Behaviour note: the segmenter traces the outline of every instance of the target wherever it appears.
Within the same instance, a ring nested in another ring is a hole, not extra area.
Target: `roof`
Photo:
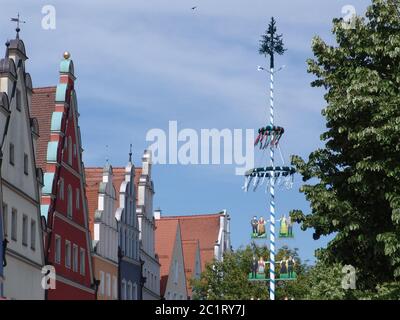
[[[11,73],[15,78],[16,76],[16,67],[14,62],[15,61],[10,58],[2,58],[4,59],[0,59],[0,73]]]
[[[98,196],[99,186],[102,181],[103,177],[103,168],[85,168],[86,184],[86,195],[88,207],[89,222],[89,226],[91,233],[93,239],[94,233],[94,218],[95,212],[98,208]]]
[[[182,244],[184,259],[184,266],[186,281],[187,281],[188,295],[191,296],[192,294],[192,289],[190,283],[190,279],[192,278],[196,268],[195,261],[196,263],[196,257],[197,249],[199,245],[199,241],[197,240],[184,240],[183,239]]]
[[[35,88],[33,89],[32,100],[30,113],[32,117],[36,118],[39,124],[39,138],[37,142],[36,155],[36,165],[44,171],[46,171],[46,162],[47,146],[50,139],[50,134],[51,120],[52,114],[55,109],[55,100],[56,86],[52,87]]]
[[[155,250],[159,258],[160,268],[160,292],[161,296],[164,296],[170,270],[171,261],[176,240],[176,235],[179,224],[179,220],[156,220],[155,243]]]
[[[211,263],[214,258],[214,247],[217,241],[220,227],[220,217],[224,214],[220,213],[215,214],[203,214],[199,215],[177,216],[167,216],[161,217],[161,221],[174,220],[179,220],[181,229],[182,240],[199,240],[202,270],[205,270],[206,263]]]

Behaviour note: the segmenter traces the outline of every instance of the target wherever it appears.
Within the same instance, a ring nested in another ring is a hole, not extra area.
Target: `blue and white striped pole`
[[[273,169],[270,180],[270,300],[275,300],[275,189],[274,154],[274,148],[271,144],[270,149],[270,157],[271,165]],[[271,65],[270,72],[270,123],[273,128],[274,122],[274,67]]]

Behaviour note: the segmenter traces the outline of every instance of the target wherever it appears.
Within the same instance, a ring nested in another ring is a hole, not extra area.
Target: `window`
[[[71,165],[72,165],[72,139],[69,135],[68,140],[68,164]]]
[[[74,154],[74,158],[76,158],[77,154],[77,146],[75,143],[73,149]]]
[[[73,206],[73,199],[72,188],[69,184],[68,186],[67,197],[68,204],[67,202],[67,216],[70,218],[72,218]]]
[[[82,247],[80,250],[80,273],[81,275],[85,275],[85,251]]]
[[[79,209],[80,207],[80,190],[78,189],[76,189],[76,209]]]
[[[15,149],[14,144],[10,143],[9,148],[9,163],[14,166],[15,162]]]
[[[121,284],[121,300],[126,300],[126,282],[124,279]]]
[[[58,183],[58,196],[60,200],[64,200],[64,180],[63,178],[59,178]]]
[[[67,268],[71,268],[71,242],[67,240],[66,239],[65,246],[65,265]]]
[[[11,230],[11,239],[15,241],[17,241],[17,211],[16,209],[12,209],[12,213]]]
[[[111,297],[111,276],[108,272],[106,275],[106,292],[108,297]]]
[[[74,272],[78,272],[78,246],[74,244],[73,247],[73,270]]]
[[[22,244],[25,246],[27,246],[28,242],[28,217],[25,215],[23,215],[22,226]]]
[[[28,156],[25,152],[24,157],[24,174],[27,175],[28,175],[29,171],[28,170]]]
[[[137,286],[135,282],[133,286],[133,290],[132,299],[134,300],[138,300],[137,291]]]
[[[32,220],[31,221],[31,226],[30,230],[31,240],[31,249],[34,250],[35,250],[36,246],[36,221]]]
[[[18,111],[21,111],[21,93],[19,89],[17,89],[16,92],[16,107]]]
[[[105,284],[105,281],[104,272],[102,271],[100,271],[100,295],[103,296],[104,296],[105,289],[104,291]]]
[[[114,275],[113,277],[113,299],[118,299],[117,284],[118,286],[117,279]]]
[[[61,237],[57,235],[55,237],[55,262],[59,264],[61,261]]]
[[[4,232],[4,236],[7,237],[8,235],[8,208],[7,204],[3,203],[3,220]]]
[[[132,286],[131,282],[128,282],[127,291],[127,300],[132,300]]]

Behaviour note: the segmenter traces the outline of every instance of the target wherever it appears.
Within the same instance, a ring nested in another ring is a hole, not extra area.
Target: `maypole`
[[[275,300],[275,291],[276,275],[275,268],[276,260],[275,262],[276,249],[275,242],[276,238],[275,225],[276,221],[275,208],[275,188],[277,184],[277,179],[285,178],[287,187],[291,187],[293,176],[295,172],[294,168],[285,166],[276,168],[274,156],[275,150],[278,146],[279,141],[284,132],[283,128],[274,125],[274,73],[282,69],[275,70],[274,59],[274,54],[282,55],[285,51],[283,43],[282,36],[277,34],[275,19],[273,17],[264,36],[263,34],[260,44],[259,53],[270,57],[270,63],[269,70],[259,66],[257,70],[270,72],[270,100],[269,125],[258,130],[259,134],[254,145],[259,145],[261,150],[270,147],[270,166],[266,167],[252,169],[246,172],[246,179],[244,189],[247,191],[252,180],[254,179],[254,191],[259,184],[259,180],[261,177],[263,182],[267,178],[269,179],[270,207],[270,229],[269,246],[270,250],[269,267],[269,294],[270,300]]]
[[[270,241],[270,300],[275,300],[275,175],[273,170],[270,179]],[[273,52],[271,56],[270,77],[270,124],[272,128],[274,125],[274,77]],[[274,170],[274,152],[275,148],[272,144],[270,147],[270,158],[271,166]]]

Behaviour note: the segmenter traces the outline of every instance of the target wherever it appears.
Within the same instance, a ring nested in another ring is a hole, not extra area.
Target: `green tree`
[[[282,55],[286,50],[284,47],[283,38],[283,34],[277,34],[277,30],[276,23],[274,17],[272,17],[267,29],[262,37],[260,41],[259,53],[262,55],[265,55],[265,57],[270,56],[270,68],[274,68],[274,54]]]
[[[311,213],[306,214],[299,210],[293,210],[290,215],[302,224],[302,229],[314,228],[314,240],[323,235],[336,234],[325,249],[319,250],[318,255],[324,266],[352,265],[358,270],[357,279],[357,288],[363,290],[376,290],[379,284],[392,283],[400,276],[400,74],[400,20],[398,2],[383,0],[373,0],[364,17],[357,17],[349,24],[340,19],[334,19],[333,33],[337,44],[333,46],[328,44],[318,37],[314,38],[312,46],[315,58],[308,61],[308,71],[316,76],[313,87],[322,87],[326,89],[325,99],[327,103],[321,114],[326,118],[327,131],[320,136],[325,146],[311,153],[307,162],[298,156],[292,156],[292,162],[307,183],[300,188],[311,205]]]
[[[269,250],[264,246],[256,246],[253,242],[252,246],[248,246],[229,253],[225,254],[222,262],[214,260],[213,264],[208,264],[202,274],[200,279],[191,282],[194,293],[194,299],[215,300],[242,300],[259,299],[264,300],[269,299],[268,282],[252,282],[248,281],[248,275],[251,270],[251,262],[254,254],[256,257],[263,256],[267,261],[269,256]],[[277,281],[277,299],[283,299],[284,297],[297,298],[304,295],[305,293],[300,294],[300,290],[293,285],[283,281]],[[297,250],[292,250],[286,247],[282,247],[277,254],[277,260],[283,259],[282,257],[290,255],[294,257],[297,263],[296,270],[299,277],[304,273],[306,268],[300,259]]]

